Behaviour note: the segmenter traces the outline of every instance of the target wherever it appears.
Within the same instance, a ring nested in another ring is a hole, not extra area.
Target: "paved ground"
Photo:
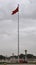
[[[11,64],[14,65],[36,65],[34,64]]]
[[[36,65],[36,64],[5,64],[7,65]],[[4,65],[4,64],[0,64],[0,65]]]

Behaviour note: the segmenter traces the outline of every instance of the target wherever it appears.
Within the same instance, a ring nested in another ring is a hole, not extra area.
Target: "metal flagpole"
[[[19,3],[18,5],[18,63],[19,61]]]
[[[16,14],[18,11],[18,63],[19,61],[19,3],[18,6],[15,10],[12,11],[12,15]]]

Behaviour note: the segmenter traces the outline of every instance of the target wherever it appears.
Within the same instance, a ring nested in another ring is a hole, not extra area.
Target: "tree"
[[[24,54],[20,54],[19,56],[20,58],[24,58],[26,56]]]

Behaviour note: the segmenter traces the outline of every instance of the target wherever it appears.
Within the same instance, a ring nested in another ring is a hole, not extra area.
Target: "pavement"
[[[36,64],[5,64],[7,65],[36,65]],[[4,65],[4,64],[0,64],[0,65]]]

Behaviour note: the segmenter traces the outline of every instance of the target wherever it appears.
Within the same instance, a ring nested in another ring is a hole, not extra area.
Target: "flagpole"
[[[18,63],[19,61],[19,3],[18,5]]]
[[[18,6],[15,10],[13,10],[11,14],[13,15],[18,12],[18,63],[19,61],[19,3]]]

